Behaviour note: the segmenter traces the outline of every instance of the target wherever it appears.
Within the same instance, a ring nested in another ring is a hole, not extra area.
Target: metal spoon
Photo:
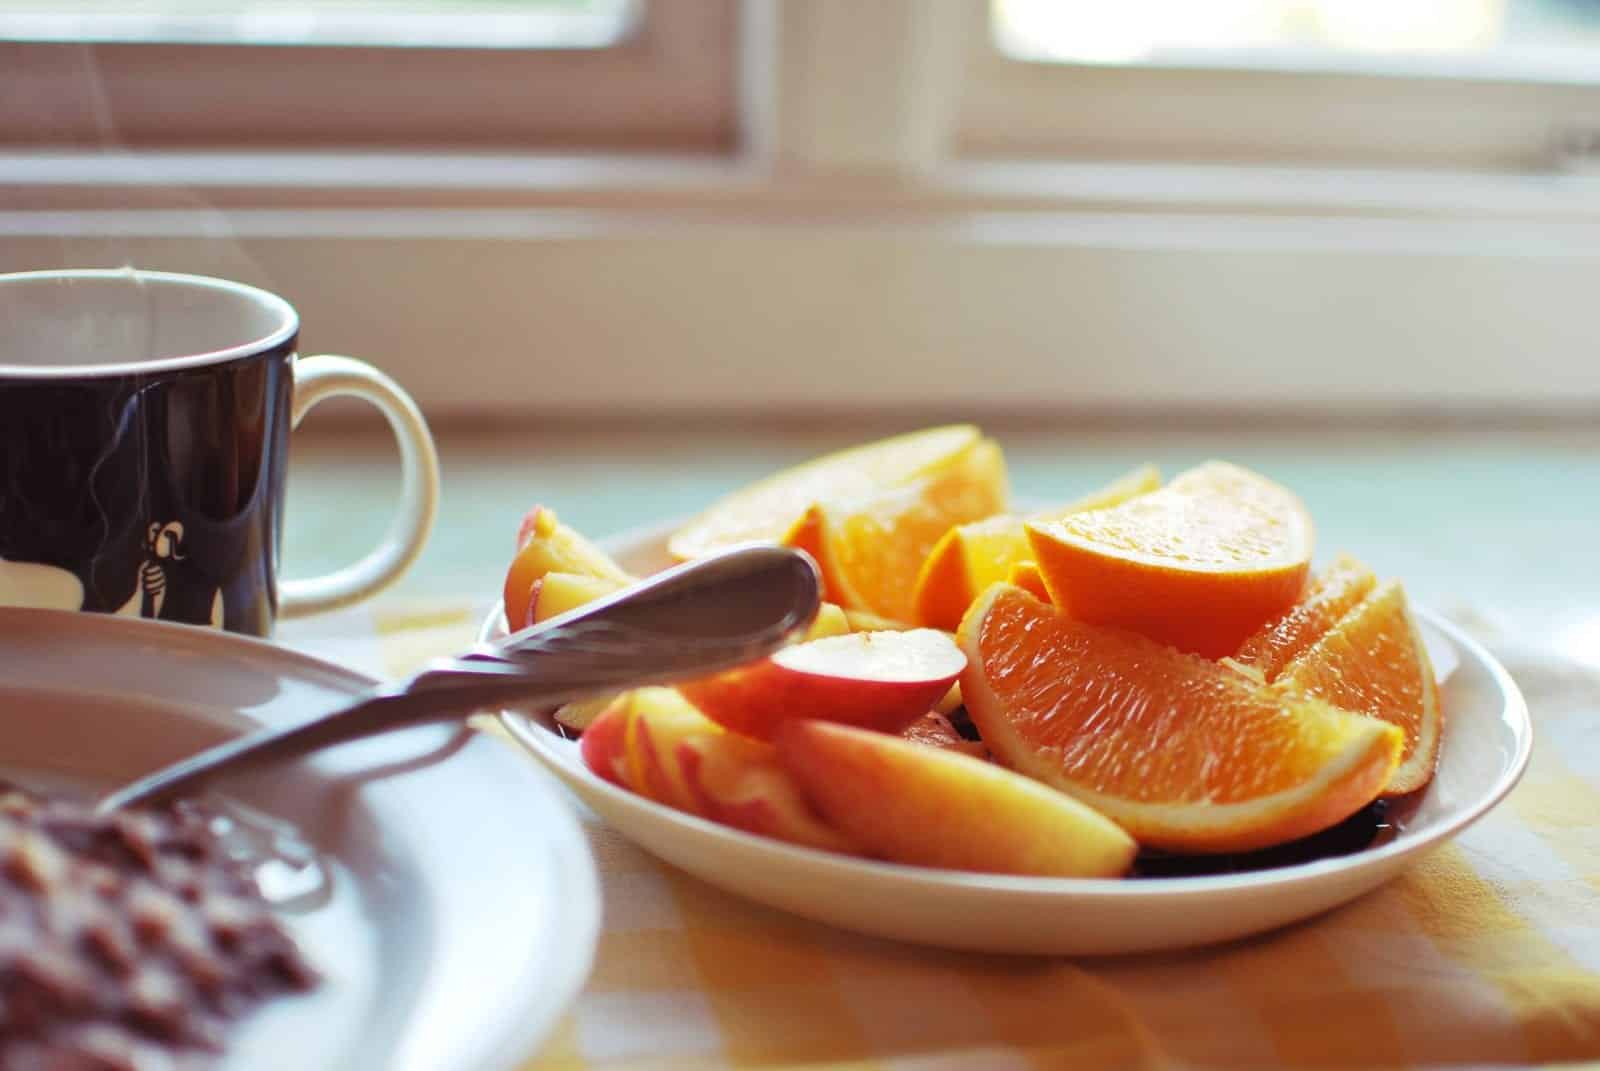
[[[134,781],[102,798],[96,809],[106,812],[187,792],[221,775],[399,728],[461,718],[486,707],[505,704],[551,706],[592,695],[652,683],[670,683],[745,664],[776,650],[809,624],[821,604],[820,579],[815,563],[805,553],[782,547],[762,545],[739,548],[663,572],[639,584],[496,642],[481,644],[459,657],[437,660],[407,681],[381,685],[354,703],[289,727],[265,728],[217,746]]]

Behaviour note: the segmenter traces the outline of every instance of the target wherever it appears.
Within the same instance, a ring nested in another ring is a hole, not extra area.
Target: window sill
[[[27,152],[0,152],[0,175],[9,208],[143,208],[202,204],[209,207],[421,206],[426,207],[536,206],[662,209],[713,207],[739,216],[802,209],[870,212],[887,215],[1022,211],[1156,212],[1543,220],[1600,220],[1600,170],[1534,174],[1245,166],[978,160],[958,161],[920,178],[899,181],[871,176],[800,176],[742,158],[718,155],[573,155],[346,152]]]
[[[1168,407],[1577,406],[1600,401],[1600,364],[1590,361],[1592,281],[1600,271],[1600,184],[1587,177],[1334,174],[1307,171],[965,163],[913,183],[864,178],[806,179],[735,160],[215,154],[71,155],[0,156],[0,269],[129,264],[237,277],[280,290],[302,309],[308,349],[351,352],[383,363],[435,413],[623,410],[667,412],[1067,409],[1152,405]]]

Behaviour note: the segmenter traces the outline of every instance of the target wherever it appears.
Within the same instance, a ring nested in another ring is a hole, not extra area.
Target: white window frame
[[[1020,60],[1002,53],[989,30],[987,4],[965,4],[963,92],[954,137],[955,152],[968,157],[1046,157],[1055,159],[1517,171],[1537,171],[1568,166],[1568,151],[1600,130],[1600,61],[1586,71],[1567,62],[1557,77],[1467,58],[1396,59],[1351,56],[1326,62],[1322,69],[1279,69],[1243,56],[1219,57],[1217,67],[1173,64],[1099,65]]]
[[[977,0],[744,0],[739,6],[738,138],[722,152],[639,155],[518,152],[212,150],[0,153],[0,269],[125,263],[233,276],[280,290],[302,309],[309,349],[349,351],[387,366],[440,421],[596,417],[778,411],[809,418],[894,410],[909,419],[1093,410],[1231,411],[1244,406],[1370,414],[1386,409],[1590,411],[1600,398],[1589,308],[1600,269],[1600,181],[1578,173],[1509,174],[1476,167],[1350,168],[1305,161],[1266,163],[977,158],[963,153],[970,106],[952,77]]]
[[[737,0],[653,0],[625,39],[612,47],[589,49],[488,49],[193,43],[0,42],[0,76],[6,88],[0,143],[19,146],[50,145],[92,149],[273,148],[420,146],[453,150],[504,149],[719,152],[730,149],[735,135],[734,54]]]

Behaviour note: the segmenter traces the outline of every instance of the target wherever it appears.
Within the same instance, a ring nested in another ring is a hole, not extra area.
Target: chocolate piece
[[[318,978],[268,908],[245,865],[223,851],[212,828],[214,814],[190,802],[166,810],[99,815],[77,802],[39,798],[0,784],[0,1068],[199,1068],[213,1063],[229,1021],[267,997],[314,986]]]

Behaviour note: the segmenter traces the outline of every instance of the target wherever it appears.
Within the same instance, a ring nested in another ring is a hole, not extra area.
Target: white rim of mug
[[[218,350],[135,361],[64,366],[17,365],[0,363],[0,378],[50,380],[109,377],[170,372],[219,364],[265,352],[291,340],[299,330],[299,315],[285,299],[266,290],[229,280],[206,276],[129,268],[125,269],[58,269],[0,274],[0,288],[26,281],[87,279],[96,280],[125,279],[150,280],[224,292],[252,301],[276,314],[280,325],[260,338]]]

